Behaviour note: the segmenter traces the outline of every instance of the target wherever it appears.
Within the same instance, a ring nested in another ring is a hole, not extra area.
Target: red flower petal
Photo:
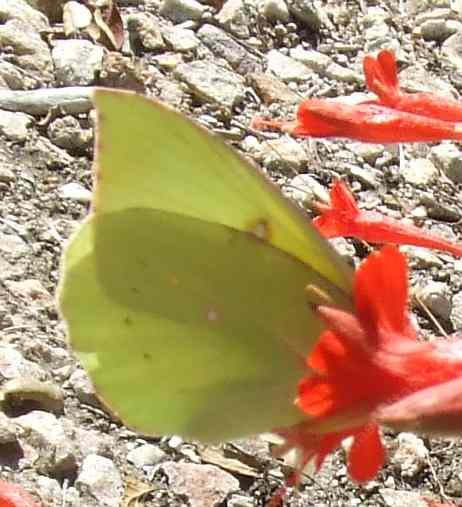
[[[31,495],[24,490],[21,486],[15,484],[0,480],[0,507],[39,507]]]
[[[407,308],[408,298],[408,274],[406,260],[396,247],[388,246],[383,248],[380,252],[371,254],[366,261],[362,263],[355,276],[355,303],[359,319],[366,328],[369,337],[376,335],[380,323],[380,329],[399,335],[403,340],[409,334],[410,326]]]
[[[382,467],[385,460],[385,450],[381,441],[379,429],[376,424],[369,424],[358,431],[354,436],[354,440],[348,455],[348,471],[353,480],[359,483],[366,482],[373,479],[377,474],[378,470]]]

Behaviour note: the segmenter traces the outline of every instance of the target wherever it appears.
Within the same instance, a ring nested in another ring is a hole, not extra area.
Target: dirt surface
[[[275,15],[265,2],[228,0],[221,9],[218,2],[185,8],[183,2],[119,1],[125,28],[123,49],[109,52],[107,41],[93,40],[81,30],[65,35],[61,15],[47,11],[47,2],[30,2],[37,14],[39,6],[46,14],[34,24],[29,17],[28,26],[45,45],[37,55],[19,37],[22,24],[9,36],[6,25],[21,16],[22,1],[0,1],[0,80],[2,88],[18,90],[103,85],[129,88],[158,97],[219,134],[253,160],[302,205],[327,190],[334,176],[343,176],[351,185],[361,206],[399,218],[404,217],[455,240],[461,239],[462,155],[457,150],[454,158],[440,157],[432,144],[407,145],[400,154],[396,147],[361,147],[352,141],[294,141],[278,134],[253,132],[247,127],[255,114],[286,118],[293,117],[298,99],[309,96],[333,97],[365,91],[361,67],[363,54],[387,47],[396,49],[408,89],[427,88],[445,93],[462,94],[462,68],[458,68],[457,40],[450,40],[462,32],[461,2],[437,1],[344,1],[292,2],[290,12]],[[34,394],[13,394],[0,419],[0,477],[23,484],[45,506],[262,506],[290,470],[270,455],[267,439],[259,438],[209,448],[174,437],[148,439],[127,430],[100,408],[83,372],[68,347],[54,301],[61,252],[67,238],[87,212],[91,178],[93,112],[85,112],[68,116],[58,107],[40,114],[0,118],[0,378],[5,386],[8,380],[44,381],[58,391],[31,388]],[[300,490],[285,500],[290,506],[419,506],[423,497],[456,503],[462,495],[462,446],[459,441],[423,439],[386,434],[390,460],[375,481],[359,488],[348,479],[342,450],[329,460],[318,474],[305,478]],[[412,274],[415,319],[426,337],[456,332],[462,324],[462,263],[449,255],[408,248]],[[90,75],[78,62],[73,76],[65,73],[50,50],[63,40],[86,40],[105,53]],[[180,66],[198,61],[224,68],[230,73],[230,92],[217,98],[191,81],[200,69]],[[303,66],[296,50],[316,51],[327,58],[302,68],[274,59],[274,50]],[[335,243],[356,264],[372,249],[361,242],[341,240]],[[429,177],[424,179],[419,164],[415,174],[402,168],[422,159],[430,161]],[[209,43],[219,36],[202,31],[204,25],[220,28],[227,37],[225,45]],[[315,21],[297,14],[296,5],[312,6]],[[170,30],[181,21],[186,34]]]

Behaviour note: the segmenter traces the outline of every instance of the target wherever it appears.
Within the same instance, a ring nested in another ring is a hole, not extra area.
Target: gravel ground
[[[341,175],[348,181],[362,207],[377,210],[399,219],[403,217],[456,241],[461,236],[462,153],[454,143],[408,145],[402,149],[335,140],[311,142],[270,133],[253,132],[248,126],[254,114],[291,119],[301,97],[333,97],[365,92],[361,66],[364,54],[383,48],[394,48],[400,63],[402,84],[410,91],[431,90],[457,97],[462,91],[462,1],[441,0],[376,1],[238,0],[199,2],[195,0],[118,0],[124,31],[114,19],[105,26],[95,24],[96,1],[0,0],[0,378],[4,399],[0,416],[0,477],[20,483],[46,506],[137,506],[246,507],[263,506],[289,469],[270,457],[268,439],[261,437],[208,448],[176,437],[145,438],[120,425],[101,409],[85,374],[67,346],[54,301],[62,245],[87,212],[90,194],[94,114],[88,101],[89,87],[100,85],[133,89],[166,102],[220,135],[253,160],[290,196],[308,209],[311,199],[325,199],[331,178]],[[390,459],[376,481],[359,488],[347,478],[342,450],[332,457],[318,474],[304,479],[302,489],[287,499],[287,506],[353,506],[426,507],[423,497],[457,503],[462,494],[462,447],[458,441],[421,439],[410,434],[386,434]],[[462,262],[448,255],[416,248],[406,248],[411,263],[414,317],[426,337],[454,332],[462,327]],[[371,248],[361,242],[340,240],[335,245],[356,264]],[[38,90],[30,94],[13,94],[9,91]]]

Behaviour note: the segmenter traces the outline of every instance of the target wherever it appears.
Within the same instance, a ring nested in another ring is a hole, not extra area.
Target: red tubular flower
[[[40,507],[34,500],[32,496],[28,493],[20,486],[15,484],[0,480],[0,507]]]
[[[462,399],[462,343],[440,339],[429,342],[419,342],[410,320],[407,304],[408,293],[406,258],[394,246],[388,246],[369,256],[357,270],[354,283],[355,314],[327,306],[318,306],[318,313],[328,326],[307,361],[308,375],[300,381],[296,404],[307,416],[307,420],[295,427],[276,430],[286,441],[279,452],[283,453],[292,448],[298,449],[300,458],[296,479],[306,463],[313,459],[318,469],[328,454],[338,447],[343,439],[352,436],[353,442],[348,454],[348,471],[354,481],[363,482],[373,478],[384,462],[385,451],[380,438],[379,424],[386,423],[393,427],[445,433],[448,426],[453,427],[457,417],[461,428],[462,405],[458,402]],[[446,393],[446,397],[438,398],[441,392]],[[427,405],[421,402],[427,396]]]
[[[258,117],[253,120],[251,126],[256,129],[269,129],[287,132],[296,137],[318,137],[327,138],[331,137],[346,138],[373,143],[434,142],[445,140],[462,140],[462,124],[448,122],[428,117],[401,111],[373,103],[363,103],[355,105],[347,104],[337,100],[311,99],[302,101],[298,108],[296,121],[265,120]]]
[[[371,54],[366,56],[363,61],[363,68],[368,88],[378,96],[382,105],[401,111],[411,113],[449,122],[462,122],[462,103],[453,99],[442,96],[429,92],[408,94],[400,90],[399,85],[396,60],[393,52],[389,50],[381,50],[375,59]]]
[[[458,243],[453,243],[430,233],[421,228],[395,220],[379,213],[361,210],[357,205],[353,196],[345,183],[339,179],[333,183],[330,193],[331,203],[330,207],[323,204],[315,205],[322,214],[313,220],[314,225],[324,237],[329,238],[340,237],[352,237],[373,243],[383,243],[406,244],[430,248],[447,252],[462,258],[462,245]]]

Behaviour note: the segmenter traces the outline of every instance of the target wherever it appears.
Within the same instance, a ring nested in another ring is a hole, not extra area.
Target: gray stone
[[[301,23],[311,30],[314,31],[318,31],[321,26],[321,20],[319,16],[316,8],[312,0],[291,0],[288,5],[290,13]]]
[[[399,468],[402,477],[410,478],[414,477],[422,471],[427,465],[429,453],[422,439],[411,433],[402,432],[398,435],[397,440],[398,445],[390,460],[392,464]]]
[[[457,222],[462,218],[461,213],[459,207],[452,207],[440,201],[433,196],[427,193],[423,193],[420,198],[420,203],[426,207],[428,217],[435,220],[451,222]]]
[[[268,52],[266,56],[268,69],[276,75],[280,79],[284,81],[290,81],[301,82],[306,81],[309,77],[309,70],[306,65],[292,58],[281,53],[279,50],[273,49]]]
[[[73,448],[64,431],[61,420],[52,414],[44,411],[34,410],[24,415],[14,418],[13,421],[25,431],[21,437],[22,448],[27,449],[26,458],[33,462],[35,467],[41,472],[54,474],[59,473],[74,473],[76,466],[76,459]]]
[[[103,47],[92,43],[86,40],[60,40],[56,41],[52,53],[53,60],[55,65],[56,79],[58,85],[63,86],[68,86],[89,85],[94,83],[97,72],[101,71],[102,67],[104,51]]]
[[[404,165],[401,169],[400,173],[405,181],[413,185],[422,186],[428,185],[438,177],[439,171],[430,160],[422,158],[417,159],[413,159],[406,163]]]
[[[8,417],[2,412],[0,412],[0,445],[10,444],[18,441],[18,436],[21,432],[20,428]]]
[[[255,507],[255,501],[251,498],[247,496],[241,495],[233,495],[227,502],[227,507]]]
[[[446,176],[455,183],[462,183],[462,153],[456,145],[452,143],[448,143],[444,142],[432,148],[430,152],[430,160],[433,161],[436,166],[443,171]]]
[[[67,199],[80,202],[86,203],[91,202],[92,192],[79,183],[75,182],[71,182],[63,185],[59,187],[58,192],[59,196],[63,199]]]
[[[19,236],[14,234],[6,234],[0,231],[0,255],[5,256],[14,260],[18,260],[29,252],[29,247],[25,241]]]
[[[27,300],[29,304],[37,303],[37,306],[51,306],[53,303],[53,298],[40,281],[36,279],[24,279],[19,281],[13,280],[3,282],[9,291],[9,292],[22,299]]]
[[[7,61],[0,61],[0,83],[3,88],[8,88],[12,90],[26,90],[38,87],[41,82],[40,80],[35,78],[29,73],[17,66]]]
[[[178,495],[184,495],[188,498],[190,507],[217,507],[222,504],[229,494],[240,489],[239,482],[235,477],[215,466],[184,463],[169,462],[162,465],[162,469],[168,478],[169,484],[173,492]]]
[[[165,48],[165,44],[160,31],[157,27],[157,22],[155,17],[147,13],[135,13],[128,16],[127,21],[127,28],[129,35],[130,44],[134,52],[136,53],[141,50],[148,51],[157,51]]]
[[[458,95],[454,87],[446,80],[439,78],[435,75],[427,71],[423,66],[416,64],[417,65],[412,65],[402,70],[399,75],[402,88],[409,92],[433,92],[445,96],[454,97]]]
[[[371,165],[375,165],[375,163],[379,157],[383,156],[385,150],[384,146],[380,144],[364,143],[349,143],[347,147],[351,152],[360,157],[366,162]]]
[[[166,454],[162,449],[155,445],[150,444],[146,444],[138,447],[130,451],[127,455],[127,460],[133,464],[138,468],[142,468],[146,466],[151,466],[155,465],[159,463],[165,458]]]
[[[46,15],[31,7],[26,0],[0,0],[0,18],[3,23],[12,19],[18,19],[22,21],[32,28],[32,29],[37,32],[51,29]]]
[[[292,90],[284,83],[271,74],[261,73],[260,72],[249,74],[248,79],[252,86],[261,98],[265,104],[270,104],[274,102],[286,102],[292,104],[300,102],[300,96]]]
[[[161,14],[175,23],[182,23],[189,20],[200,20],[206,9],[207,8],[195,0],[163,0],[161,5],[160,12]]]
[[[157,55],[153,58],[155,62],[157,62],[158,66],[167,71],[172,71],[178,67],[183,61],[182,55],[173,53],[166,53]]]
[[[361,182],[365,186],[372,189],[377,188],[378,184],[377,177],[377,171],[370,168],[361,167],[357,165],[351,165],[348,169],[349,174],[354,178]]]
[[[442,282],[429,281],[424,287],[418,287],[415,292],[416,299],[426,306],[429,311],[435,316],[444,320],[445,321],[449,321],[451,313],[452,307],[451,301],[448,295],[450,292],[448,286]]]
[[[264,167],[271,170],[279,170],[283,172],[292,171],[299,171],[307,164],[308,160],[307,154],[302,145],[293,138],[288,136],[281,136],[281,137],[263,142],[261,147],[264,151],[263,162]]]
[[[240,38],[244,39],[248,38],[250,34],[249,23],[251,22],[251,18],[247,12],[249,5],[242,0],[227,0],[224,4],[217,16],[218,22],[230,32]]]
[[[443,21],[449,19],[451,15],[451,9],[447,8],[437,8],[435,9],[429,9],[419,14],[415,18],[415,25],[420,26],[425,23],[429,21]]]
[[[260,12],[269,20],[273,22],[277,22],[286,23],[290,20],[290,13],[287,5],[284,0],[264,0],[260,5]]]
[[[0,25],[0,47],[12,47],[17,57],[18,66],[28,71],[32,71],[36,76],[40,76],[41,82],[46,83],[51,81],[53,73],[53,63],[48,45],[44,42],[37,31],[30,25],[26,22],[18,19],[12,19]]]
[[[16,113],[8,111],[0,110],[0,133],[4,135],[8,139],[12,141],[21,142],[25,141],[29,134],[29,128],[32,124],[32,118],[26,114],[19,112]]]
[[[45,371],[37,364],[25,359],[19,351],[9,346],[0,346],[0,376],[3,380],[21,377],[30,377],[39,380],[45,377]]]
[[[424,40],[429,41],[434,41],[441,42],[445,40],[450,36],[461,30],[462,26],[462,23],[452,20],[428,20],[420,25],[420,33]]]
[[[397,491],[393,489],[387,488],[381,488],[379,491],[384,503],[385,507],[428,507],[428,503],[424,500],[420,493],[413,492],[409,491]]]
[[[462,70],[462,32],[456,32],[445,40],[441,47],[441,51],[442,55],[446,56],[450,63],[454,65],[458,70]]]
[[[323,185],[318,182],[315,178],[308,174],[299,174],[292,179],[290,183],[290,193],[292,198],[304,205],[311,205],[315,201],[325,203],[329,203],[329,194]]]
[[[200,42],[193,31],[179,27],[170,27],[162,31],[165,40],[168,44],[174,51],[181,52],[193,51],[198,47]]]
[[[39,435],[46,446],[51,447],[55,447],[62,445],[66,442],[66,436],[61,423],[56,416],[48,412],[35,410],[13,419],[14,422],[23,429],[32,431]]]
[[[452,301],[452,308],[450,318],[450,320],[456,332],[462,330],[462,290],[453,296]],[[462,261],[459,261],[460,265],[460,271],[462,271]]]
[[[338,64],[333,62],[329,64],[325,71],[325,75],[331,79],[344,82],[351,83],[360,83],[364,81],[363,76],[352,69]]]
[[[233,69],[242,74],[246,74],[250,72],[257,72],[262,70],[262,64],[260,60],[252,54],[238,42],[222,29],[210,24],[204,24],[198,32],[198,36],[202,42],[206,45],[215,56],[225,59]]]
[[[82,464],[80,472],[75,482],[75,487],[81,494],[89,495],[95,499],[100,507],[120,507],[122,499],[123,485],[120,474],[114,463],[110,459],[94,454],[86,457]]]
[[[300,45],[295,48],[290,50],[290,56],[294,59],[301,62],[305,65],[310,69],[320,74],[324,74],[329,65],[333,62],[330,57],[324,54],[314,50],[307,50],[301,47]]]
[[[427,248],[407,245],[400,246],[400,250],[408,256],[412,263],[412,267],[418,269],[428,269],[432,267],[442,268],[445,264],[443,262],[437,254]]]
[[[390,34],[390,27],[385,23],[378,22],[374,24],[366,29],[364,32],[364,36],[367,42],[371,43],[375,41],[379,43],[379,44],[387,40],[387,39]]]
[[[391,21],[391,16],[389,12],[382,8],[377,6],[372,6],[367,8],[367,12],[362,19],[362,23],[365,28],[368,28],[379,23],[387,23]]]
[[[0,165],[0,182],[5,183],[10,183],[16,181],[16,175],[11,166],[5,165]]]
[[[239,75],[211,61],[199,60],[188,63],[179,64],[174,71],[175,76],[185,82],[194,94],[208,102],[214,102],[225,107],[232,107],[242,101],[245,95],[245,80]]]
[[[73,389],[76,395],[81,402],[86,404],[95,406],[99,406],[100,404],[97,398],[95,389],[88,376],[83,369],[76,369],[69,379],[69,384]]]
[[[77,119],[72,116],[67,116],[60,118],[58,118],[50,123],[47,130],[48,136],[53,143],[62,148],[75,153],[83,152],[90,144],[93,138],[91,130],[87,129],[82,129]]]

